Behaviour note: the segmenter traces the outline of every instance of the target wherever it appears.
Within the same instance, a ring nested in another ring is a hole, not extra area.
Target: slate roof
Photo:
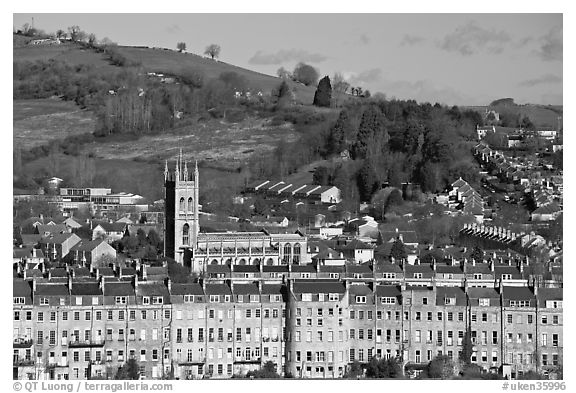
[[[532,214],[554,214],[560,212],[562,209],[554,202],[547,204],[540,207],[533,211]]]
[[[141,296],[164,296],[166,297],[170,295],[167,287],[163,283],[153,282],[139,282],[136,288],[136,295]]]
[[[316,271],[315,267],[313,265],[309,264],[310,265],[292,265],[291,268],[293,273],[297,273],[306,272],[315,273]]]
[[[265,294],[280,294],[284,295],[286,291],[286,287],[284,285],[280,284],[263,284],[261,293],[264,295]]]
[[[32,293],[32,289],[29,281],[27,281],[20,279],[14,279],[13,282],[13,297],[30,297],[31,299]]]
[[[544,308],[546,307],[546,301],[553,300],[563,301],[563,288],[538,288],[537,296],[539,307]]]
[[[258,285],[253,283],[245,284],[239,284],[235,283],[233,287],[233,293],[236,295],[259,295],[260,293]]]
[[[376,288],[375,292],[378,297],[395,297],[397,298],[401,296],[402,292],[400,287],[395,285],[377,285]]]
[[[503,299],[505,303],[504,306],[508,307],[511,300],[517,301],[520,300],[529,300],[532,307],[535,305],[534,297],[534,293],[530,288],[526,287],[517,287],[503,286],[502,291]]]
[[[23,246],[24,245],[34,245],[38,244],[42,237],[42,235],[40,234],[22,234],[21,237]]]
[[[104,296],[134,296],[135,294],[133,285],[131,281],[124,281],[112,282],[106,281],[104,288]]]
[[[310,293],[314,294],[325,293],[344,293],[346,288],[344,284],[336,280],[331,281],[313,280],[307,280],[303,281],[295,281],[293,285],[293,289],[294,293]]]
[[[349,286],[349,293],[353,295],[371,295],[372,291],[368,285],[362,284],[353,284]]]
[[[368,265],[362,264],[360,265],[347,265],[346,268],[347,273],[356,274],[354,273],[368,274],[372,274],[372,270]]]
[[[179,296],[184,295],[194,295],[199,296],[204,295],[202,286],[198,283],[173,283],[172,286],[171,294]]]
[[[69,296],[69,291],[68,287],[66,283],[37,283],[36,287],[35,296]]]
[[[206,295],[230,295],[232,294],[231,290],[229,286],[225,284],[206,284],[206,289],[205,291]]]
[[[42,238],[40,242],[46,244],[61,244],[68,240],[70,238],[74,237],[78,239],[80,239],[78,236],[72,233],[64,233],[60,234],[55,234],[52,236],[48,236],[42,237]]]
[[[234,272],[243,273],[258,273],[261,271],[260,270],[259,266],[255,265],[235,265],[234,268]],[[230,270],[231,269],[227,270],[230,271]]]
[[[83,295],[87,296],[91,295],[95,296],[98,295],[102,295],[102,292],[98,282],[78,282],[72,281],[71,295]]]
[[[436,298],[436,306],[445,306],[445,298],[456,298],[456,306],[466,306],[467,302],[466,301],[466,295],[463,289],[459,287],[437,287]]]
[[[43,235],[46,233],[55,234],[53,235],[60,234],[67,232],[67,227],[63,224],[56,224],[52,225],[46,224],[47,225],[41,224],[36,226],[36,232],[39,234]]]
[[[268,273],[274,272],[283,273],[287,273],[288,271],[288,266],[286,265],[264,265],[263,268],[263,272]]]
[[[71,248],[72,251],[93,252],[92,251],[96,248],[101,244],[106,242],[105,241],[101,239],[97,239],[92,241],[84,240],[82,241]]]

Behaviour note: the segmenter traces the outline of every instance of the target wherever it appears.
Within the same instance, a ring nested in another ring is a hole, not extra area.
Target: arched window
[[[301,247],[299,243],[297,243],[294,245],[293,252],[293,263],[299,263],[300,261]]]
[[[270,266],[272,266],[274,264],[274,260],[272,258],[268,258],[266,264]]]
[[[184,212],[185,210],[185,202],[184,198],[180,198],[179,210],[180,212]]]
[[[189,197],[188,200],[188,211],[192,212],[194,210],[193,206],[193,202],[192,197]]]
[[[219,263],[217,259],[213,259],[211,262],[212,265],[218,265]]]
[[[259,265],[260,263],[260,259],[258,258],[256,258],[252,261],[252,265]]]
[[[287,243],[286,243],[283,248],[283,263],[286,264],[290,262],[292,248],[291,244]]]
[[[246,265],[246,260],[243,258],[239,260],[239,265]]]
[[[190,229],[188,224],[184,224],[182,232],[182,244],[184,245],[188,245],[189,243],[189,229]]]

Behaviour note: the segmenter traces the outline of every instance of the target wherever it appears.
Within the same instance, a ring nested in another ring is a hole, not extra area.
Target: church
[[[183,160],[181,151],[173,171],[169,170],[167,161],[164,169],[165,211],[164,235],[165,243],[165,257],[173,258],[180,264],[190,267],[193,272],[204,273],[208,264],[223,265],[272,265],[305,264],[310,263],[311,259],[307,249],[307,238],[299,232],[284,234],[270,234],[265,231],[257,232],[218,232],[204,233],[200,231],[199,214],[199,171],[196,163],[193,172],[188,171],[188,163]]]

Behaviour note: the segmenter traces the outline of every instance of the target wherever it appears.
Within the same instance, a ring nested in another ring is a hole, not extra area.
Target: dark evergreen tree
[[[473,344],[471,338],[471,332],[470,327],[467,327],[463,338],[462,349],[459,355],[459,359],[463,364],[467,366],[471,364],[471,358],[473,351]]]
[[[377,191],[379,184],[376,172],[370,160],[367,159],[359,170],[357,178],[358,187],[361,201],[370,201],[373,194]]]
[[[330,170],[325,166],[318,166],[314,172],[313,177],[313,183],[318,185],[322,185],[324,186],[329,185],[331,176]]]
[[[324,76],[319,82],[314,96],[313,105],[321,107],[330,107],[332,94],[332,88],[329,76]]]
[[[394,241],[390,253],[390,257],[397,261],[399,261],[403,260],[407,258],[407,254],[403,243],[399,238]]]
[[[124,365],[119,368],[115,376],[115,380],[139,380],[139,368],[138,364],[136,360],[131,357]]]
[[[347,146],[346,137],[348,130],[352,127],[348,113],[346,110],[342,110],[340,113],[338,118],[335,123],[330,130],[327,140],[327,155],[339,153],[344,150]]]
[[[477,263],[482,263],[484,258],[484,252],[480,247],[476,246],[475,246],[471,252],[470,257],[472,259]]]
[[[384,145],[387,145],[389,138],[388,134],[384,131],[385,119],[382,113],[378,107],[374,105],[370,105],[363,113],[358,131],[357,139],[352,150],[353,159],[363,158],[367,157],[369,151],[379,152]]]

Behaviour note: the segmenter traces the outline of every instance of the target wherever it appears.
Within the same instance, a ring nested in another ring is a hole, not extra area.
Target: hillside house
[[[70,250],[74,260],[78,263],[83,265],[96,264],[104,258],[108,257],[112,259],[116,258],[116,250],[110,246],[107,242],[101,239],[79,242],[74,246]]]
[[[103,222],[98,224],[93,228],[92,233],[92,240],[101,239],[106,240],[109,244],[115,241],[121,240],[125,232],[128,225],[120,222],[112,223],[107,222]]]
[[[366,243],[355,239],[345,245],[337,248],[337,251],[341,251],[346,259],[351,260],[358,264],[370,261],[374,259],[374,248],[370,245]]]
[[[47,258],[51,261],[60,261],[67,256],[75,245],[81,242],[81,238],[75,234],[71,233],[63,233],[61,234],[56,234],[47,236],[42,238],[39,243],[42,251]]]
[[[555,203],[553,202],[542,206],[538,208],[531,213],[531,221],[552,221],[556,219],[562,213],[562,209]]]
[[[360,237],[368,237],[377,238],[378,234],[378,223],[370,216],[366,215],[361,218],[356,218],[349,221],[347,226],[347,230],[354,233]]]
[[[255,226],[274,227],[287,227],[289,223],[288,217],[270,217],[258,216],[254,216],[251,220],[251,224]]]

